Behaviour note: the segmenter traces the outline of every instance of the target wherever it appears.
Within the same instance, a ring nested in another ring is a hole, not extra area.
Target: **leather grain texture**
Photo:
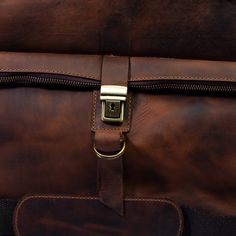
[[[114,211],[106,207],[96,198],[77,197],[35,196],[24,198],[18,205],[15,216],[15,230],[17,236],[50,236],[52,235],[65,236],[69,235],[74,236],[106,236],[110,235],[119,236],[136,236],[140,235],[157,236],[177,236],[181,235],[183,228],[183,220],[181,211],[172,201],[161,199],[125,199],[125,217],[120,216]],[[142,220],[139,219],[142,215]]]
[[[129,110],[133,113],[125,112],[129,122],[124,123],[124,131],[129,131],[126,135],[126,151],[123,157],[124,166],[123,173],[123,181],[124,198],[149,199],[168,198],[180,205],[202,209],[215,216],[236,216],[236,161],[235,157],[236,137],[236,111],[235,94],[195,94],[169,93],[160,93],[156,90],[148,91],[133,90],[129,94],[132,98],[132,103],[128,103]],[[93,199],[97,199],[99,195],[97,172],[98,168],[97,158],[93,150],[95,125],[98,120],[93,116],[100,108],[99,100],[95,100],[94,95],[99,91],[74,89],[59,89],[17,86],[10,88],[0,87],[0,198],[20,198],[24,195],[46,194],[60,195],[89,196]],[[197,81],[200,85],[204,81],[209,84],[223,82],[230,85],[235,86],[236,76],[236,62],[193,61],[184,60],[149,58],[138,58],[132,57],[129,63],[129,83],[148,83],[163,80],[171,82],[178,78],[181,83]],[[12,75],[12,71],[4,68],[18,68],[17,73],[23,72],[27,74],[24,68],[33,68],[30,72],[39,72],[43,74],[44,70],[38,71],[37,65],[47,65],[45,73],[50,73],[50,68],[66,67],[78,74],[82,71],[86,76],[93,65],[95,77],[84,77],[84,81],[101,81],[103,56],[78,56],[46,55],[10,53],[0,53],[0,67],[4,73]],[[110,141],[100,135],[101,146]],[[59,207],[55,200],[50,200],[50,207]],[[115,195],[111,193],[108,200],[115,199]],[[57,230],[56,226],[46,232],[50,236],[50,230]],[[116,186],[111,177],[109,184]],[[115,131],[120,131],[120,127],[113,127]],[[47,214],[46,209],[42,207],[43,214]],[[44,202],[40,203],[37,207],[44,206]],[[95,126],[101,130],[105,126]],[[95,206],[99,213],[100,206]],[[69,76],[65,71],[64,76]],[[68,213],[69,220],[72,216]],[[141,213],[138,220],[142,219]],[[68,80],[72,77],[64,77]],[[122,175],[120,171],[117,176]],[[31,213],[27,217],[31,218]]]
[[[127,196],[134,195],[138,197],[148,196],[153,197],[161,195],[165,196],[176,195],[172,198],[191,205],[210,206],[225,213],[236,214],[235,192],[234,188],[236,179],[234,154],[236,137],[235,126],[236,112],[235,98],[196,96],[165,95],[145,94],[140,93],[133,95],[132,111],[132,127],[127,136],[127,150],[125,154],[125,191]],[[90,130],[91,125],[92,97],[92,92],[64,91],[58,91],[35,88],[0,89],[1,142],[0,177],[0,194],[4,197],[19,197],[28,193],[55,193],[96,195],[96,157],[93,151],[93,136]],[[88,104],[85,109],[84,104]]]
[[[194,96],[168,95],[146,94],[135,94],[133,97],[133,106],[132,127],[127,139],[127,149],[125,161],[125,187],[127,195],[144,196],[167,196],[180,203],[185,203],[191,206],[199,206],[205,208],[219,211],[224,214],[236,214],[236,196],[235,188],[236,174],[235,169],[236,161],[234,152],[235,148],[236,132],[235,133],[236,106],[234,97]]]
[[[147,0],[53,0],[5,0],[0,2],[0,50],[10,51],[47,52],[98,54],[106,54],[167,57],[224,60],[236,60],[236,48],[235,44],[236,38],[236,5],[234,0],[201,0],[195,1],[183,0],[179,1]]]

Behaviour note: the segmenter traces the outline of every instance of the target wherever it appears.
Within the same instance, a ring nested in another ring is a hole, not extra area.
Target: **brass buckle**
[[[127,88],[128,87],[124,86],[105,85],[101,86],[101,92],[100,99],[102,102],[102,108],[101,117],[102,121],[107,122],[116,122],[121,123],[124,121],[124,117],[125,103],[127,96]]]

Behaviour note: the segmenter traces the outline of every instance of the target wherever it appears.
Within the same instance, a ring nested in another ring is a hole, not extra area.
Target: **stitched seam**
[[[36,70],[24,68],[17,69],[5,68],[1,68],[0,71],[9,72],[26,72],[43,73],[47,73],[64,74],[74,76],[84,77],[92,79],[99,80],[99,78],[94,74],[89,74],[85,73],[85,74],[76,73],[72,73],[68,71],[53,70],[41,68],[39,68]]]
[[[93,116],[92,121],[92,130],[95,131],[96,130],[95,126],[96,122],[96,111],[97,97],[97,91],[94,91],[93,94],[93,113],[92,118]]]
[[[130,129],[131,116],[132,104],[132,96],[130,93],[129,98],[129,107],[128,120],[128,129]]]
[[[91,200],[99,200],[99,198],[95,197],[85,197],[79,196],[75,197],[69,196],[62,196],[44,195],[36,195],[34,196],[30,196],[26,197],[21,201],[17,204],[16,209],[14,215],[14,227],[17,236],[21,236],[21,234],[19,230],[18,223],[18,219],[20,209],[24,203],[31,199],[45,199],[49,198],[54,199],[74,199]]]
[[[51,195],[37,195],[33,196],[30,196],[26,197],[21,201],[19,203],[16,208],[16,210],[14,216],[14,226],[17,236],[21,236],[18,225],[18,221],[19,219],[18,217],[20,209],[24,203],[31,199],[60,199],[79,200],[99,200],[99,198],[97,197],[74,196],[63,196],[57,195],[59,196]],[[144,202],[145,204],[150,203],[154,203],[156,202],[168,204],[172,205],[175,209],[178,215],[179,225],[178,232],[178,236],[179,236],[182,234],[183,226],[183,215],[179,207],[172,201],[168,199],[155,199],[135,198],[126,198],[125,201],[135,201]]]
[[[185,80],[198,80],[215,81],[227,81],[236,82],[236,78],[224,77],[218,77],[200,76],[178,76],[170,75],[168,76],[151,76],[135,77],[131,77],[131,81],[144,80],[164,80],[172,78],[176,79]]]

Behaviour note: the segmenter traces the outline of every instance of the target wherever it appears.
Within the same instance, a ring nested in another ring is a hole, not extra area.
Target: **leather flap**
[[[235,75],[236,71],[235,62],[225,61],[189,60],[140,57],[130,57],[129,80],[132,81],[169,80],[182,80],[213,81],[236,82]],[[103,57],[99,55],[84,55],[62,54],[34,53],[0,52],[0,72],[7,72],[46,73],[59,74],[69,76],[81,77],[99,81],[101,80],[101,70]],[[109,76],[108,78],[115,82],[117,77],[115,73],[110,70],[110,66],[116,66],[119,71],[119,62],[117,65],[113,62],[111,62],[107,64],[105,70],[103,69]],[[121,56],[118,60],[122,58]],[[120,72],[118,74],[120,77]]]
[[[117,236],[125,235],[134,236],[142,235],[155,236],[179,236],[182,234],[183,220],[181,210],[171,201],[163,199],[125,199],[125,216],[121,216],[101,203],[97,198],[85,197],[46,196],[30,196],[23,199],[18,205],[16,209],[14,222],[15,224],[15,232],[17,236],[47,236],[51,235],[64,236],[104,236],[108,235]]]
[[[81,77],[89,79],[98,80],[100,79],[100,72],[102,60],[102,56],[96,55],[86,55],[60,54],[38,53],[26,53],[4,52],[0,52],[0,72],[13,72],[40,73],[44,73],[59,74],[63,75]]]

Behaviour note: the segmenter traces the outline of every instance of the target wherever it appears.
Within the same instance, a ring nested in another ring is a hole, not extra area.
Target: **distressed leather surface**
[[[124,157],[124,197],[129,198],[150,198],[154,199],[165,198],[171,199],[179,205],[186,205],[192,208],[198,207],[214,215],[236,215],[236,171],[235,146],[236,134],[236,105],[234,96],[191,95],[154,93],[132,90],[132,97],[130,123],[130,130],[126,135],[127,147]],[[26,87],[17,87],[13,88],[0,88],[0,198],[19,198],[26,194],[42,194],[86,196],[98,197],[97,180],[97,158],[93,151],[94,134],[91,130],[93,126],[94,98],[94,91],[86,90],[51,89]],[[221,62],[176,60],[170,59],[130,58],[130,82],[157,80],[165,76],[165,79],[171,81],[175,76],[180,77],[182,82],[189,81],[226,82],[235,83],[236,67],[235,62]],[[0,68],[11,68],[15,67],[26,68],[22,63],[22,59],[17,62],[18,54],[0,53]],[[40,59],[40,65],[47,64],[46,56]],[[81,70],[75,59],[76,73]],[[8,56],[17,58],[11,62]],[[12,72],[11,70],[5,69],[1,72]],[[26,65],[30,65],[30,61],[26,59]],[[87,63],[83,60],[81,68]],[[37,68],[33,66],[33,71],[37,72]],[[67,54],[65,61],[70,61]],[[97,68],[97,75],[102,72]],[[97,63],[102,62],[100,57]],[[95,63],[96,68],[100,67]]]
[[[223,60],[236,60],[236,48],[235,44],[236,38],[236,5],[234,0],[202,0],[194,1],[184,0],[180,1],[144,0],[50,0],[2,0],[0,4],[0,50],[11,51],[52,52],[98,54],[109,54],[188,58]]]
[[[236,107],[234,98],[200,97],[193,97],[165,95],[135,94],[133,98],[133,110],[132,127],[127,137],[127,150],[125,154],[125,187],[127,195],[134,195],[138,197],[163,195],[168,196],[177,194],[174,199],[193,205],[211,206],[226,213],[236,214],[235,190],[235,132]],[[0,106],[1,126],[0,193],[2,197],[19,197],[27,193],[57,193],[66,194],[75,193],[96,195],[96,158],[93,152],[93,136],[88,128],[91,124],[92,93],[86,92],[56,91],[34,88],[16,88],[14,89],[1,89],[0,94]],[[85,103],[89,104],[85,110]]]
[[[147,199],[125,199],[125,217],[121,216],[114,211],[101,204],[99,200],[95,198],[56,196],[35,196],[27,197],[20,202],[17,208],[15,216],[15,230],[17,236],[47,236],[52,235],[65,236],[69,235],[74,236],[104,236],[108,235],[121,236],[134,236],[138,235],[159,236],[181,236],[183,228],[183,220],[181,211],[172,201],[161,199],[157,200]]]
[[[161,95],[139,94],[135,94],[133,99],[133,111],[132,128],[128,139],[125,163],[126,169],[125,175],[126,191],[127,195],[157,196],[158,195],[167,196],[175,200],[180,203],[187,203],[187,205],[196,206],[219,211],[225,214],[236,214],[236,205],[235,199],[236,195],[235,188],[236,174],[235,170],[236,162],[234,150],[235,146],[236,134],[235,130],[236,126],[235,122],[236,116],[235,112],[236,107],[234,98],[198,96]]]

